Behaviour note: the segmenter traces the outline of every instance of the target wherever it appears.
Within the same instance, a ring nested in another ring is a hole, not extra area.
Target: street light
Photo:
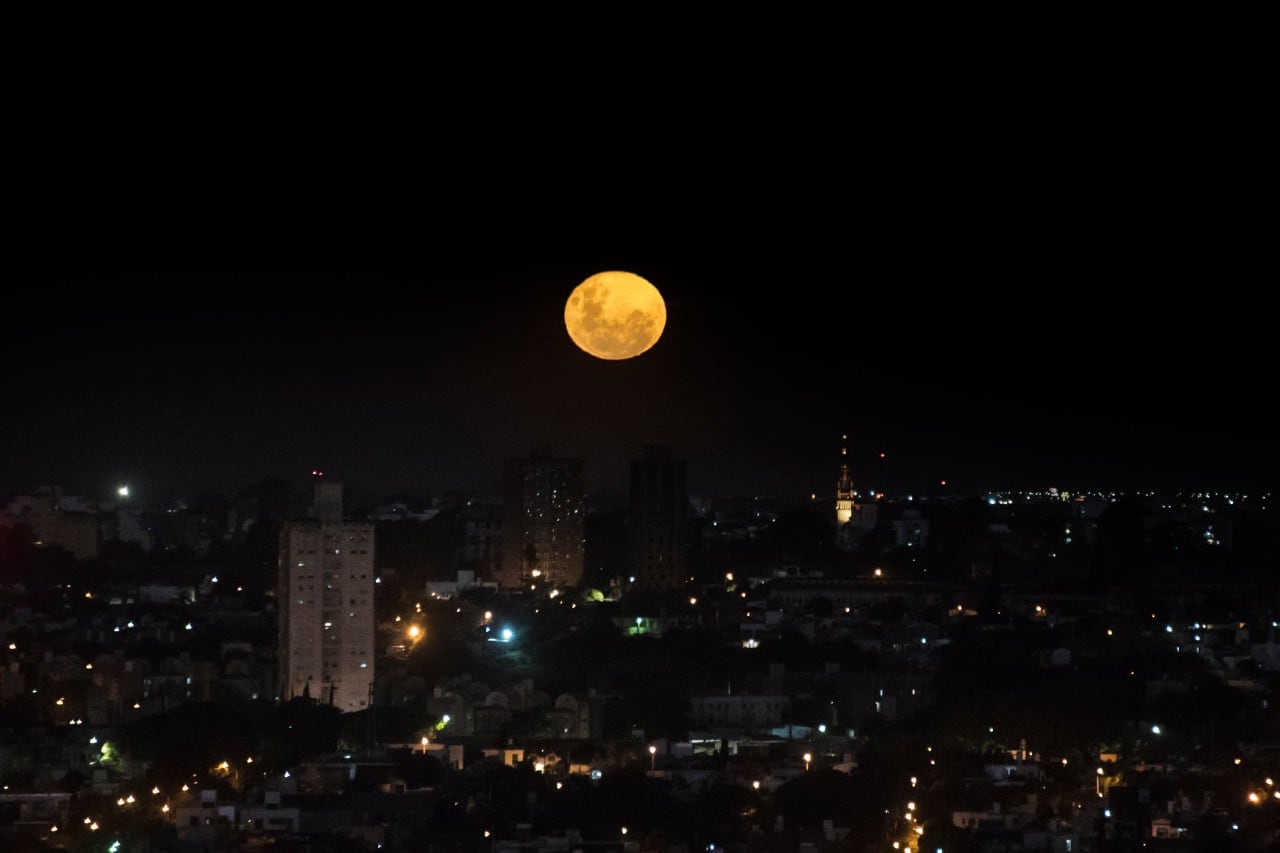
[[[803,756],[806,771],[810,770],[810,763],[812,759],[811,753],[806,752]]]
[[[651,772],[655,770],[656,754],[656,746],[651,745],[647,748],[651,758]]]

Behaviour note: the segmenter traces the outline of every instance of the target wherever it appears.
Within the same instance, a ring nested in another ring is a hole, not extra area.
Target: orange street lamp
[[[806,771],[810,770],[810,763],[812,759],[811,753],[806,752],[803,756]]]

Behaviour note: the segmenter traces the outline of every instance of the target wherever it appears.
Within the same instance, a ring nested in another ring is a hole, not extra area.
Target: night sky
[[[0,412],[0,498],[51,484],[90,498],[108,498],[117,483],[128,482],[141,500],[233,493],[266,477],[304,478],[317,467],[368,501],[396,493],[432,495],[456,488],[496,493],[503,459],[546,445],[557,455],[582,457],[591,496],[622,494],[629,461],[648,443],[669,443],[688,464],[689,488],[696,494],[831,494],[845,432],[854,484],[898,495],[992,489],[1271,489],[1276,468],[1272,319],[1257,301],[1258,281],[1227,232],[1205,216],[1164,215],[1158,223],[1121,211],[1008,207],[904,205],[844,222],[740,217],[668,230],[547,221],[537,230],[449,230],[409,218],[41,218],[10,220],[4,233],[3,408]],[[631,361],[600,361],[576,349],[563,327],[563,305],[573,287],[593,272],[634,271],[656,284],[668,304],[667,330],[652,350]]]

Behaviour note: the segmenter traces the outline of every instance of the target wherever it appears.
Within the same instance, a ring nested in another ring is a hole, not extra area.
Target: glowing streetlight
[[[651,772],[655,769],[656,755],[656,746],[651,745],[647,748],[651,759]]]
[[[428,742],[428,738],[424,735],[421,739],[422,754],[425,755],[427,751]]]
[[[810,770],[810,765],[812,758],[811,753],[806,752],[803,756],[806,771]]]

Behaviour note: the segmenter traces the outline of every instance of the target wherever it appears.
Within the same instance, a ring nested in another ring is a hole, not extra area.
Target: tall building
[[[672,447],[664,445],[649,445],[644,448],[642,456],[631,461],[629,482],[628,549],[629,572],[639,586],[652,589],[673,589],[684,585],[687,578],[685,541],[687,510],[686,461],[674,459]]]
[[[0,527],[27,526],[37,546],[56,546],[69,550],[78,560],[97,559],[103,538],[101,514],[81,497],[64,496],[61,487],[41,487],[34,495],[16,497],[0,511]]]
[[[459,509],[462,526],[462,543],[458,549],[458,564],[460,568],[474,571],[480,580],[487,583],[496,582],[500,576],[501,566],[501,554],[502,504],[497,500],[467,500]]]
[[[535,447],[529,458],[510,458],[504,461],[502,542],[499,587],[509,589],[576,586],[582,579],[584,563],[585,507],[581,459],[553,457],[549,449]]]
[[[847,460],[847,448],[844,444],[848,435],[841,435],[842,444],[840,448],[840,462],[836,488],[835,514],[836,518],[836,540],[838,545],[845,550],[850,550],[856,546],[857,541],[862,535],[876,526],[878,519],[878,506],[873,502],[858,502],[858,493],[854,488]]]
[[[279,544],[278,577],[280,701],[305,695],[348,712],[367,709],[374,677],[375,587],[375,524],[343,521],[341,484],[317,479],[310,519],[283,524]]]

